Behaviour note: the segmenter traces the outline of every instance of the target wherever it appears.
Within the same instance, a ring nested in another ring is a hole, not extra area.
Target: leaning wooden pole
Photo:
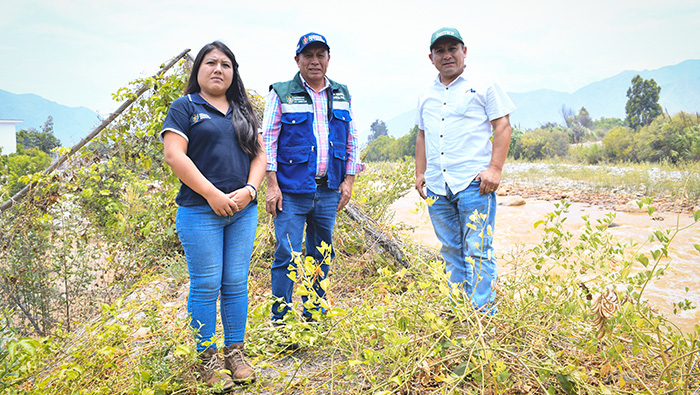
[[[62,155],[53,162],[48,168],[44,170],[44,174],[49,174],[57,168],[80,149],[90,141],[119,116],[144,93],[150,88],[147,84],[143,84],[136,92],[132,98],[126,101],[114,112],[107,118],[89,134],[79,142],[72,147],[70,151]],[[21,190],[14,195],[0,206],[0,213],[4,212],[25,196],[36,185],[36,181],[28,184]],[[181,53],[164,65],[165,66],[152,77],[157,78],[168,70],[189,53],[190,49],[184,49]]]

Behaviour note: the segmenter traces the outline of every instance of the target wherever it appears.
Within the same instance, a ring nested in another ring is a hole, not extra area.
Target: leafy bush
[[[638,161],[658,162],[663,161],[668,161],[672,163],[677,163],[681,161],[700,161],[700,115],[691,115],[681,112],[671,117],[659,116],[650,124],[639,129],[635,136],[633,154]]]
[[[589,164],[593,165],[597,164],[603,160],[605,156],[604,154],[604,150],[599,143],[587,143],[585,144],[579,144],[571,145],[569,149],[569,154],[570,158],[577,162]]]
[[[570,137],[560,126],[556,128],[540,129],[523,133],[517,141],[513,150],[512,155],[513,159],[540,160],[546,158],[554,158],[567,156]]]
[[[0,167],[0,182],[5,185],[0,186],[0,196],[12,196],[23,188],[27,184],[27,180],[23,179],[23,177],[42,171],[51,164],[51,159],[49,155],[37,148],[33,148],[25,150],[19,145],[16,152],[6,156],[0,163],[3,167]]]
[[[610,130],[606,136],[602,140],[605,156],[607,159],[615,161],[623,161],[630,160],[630,155],[633,149],[634,137],[634,131],[623,126],[619,126]]]

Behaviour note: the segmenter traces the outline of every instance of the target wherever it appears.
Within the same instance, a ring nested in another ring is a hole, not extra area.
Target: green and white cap
[[[464,44],[464,42],[460,34],[457,29],[448,27],[443,27],[434,32],[431,37],[430,47],[431,51],[437,41],[443,38],[450,37]]]

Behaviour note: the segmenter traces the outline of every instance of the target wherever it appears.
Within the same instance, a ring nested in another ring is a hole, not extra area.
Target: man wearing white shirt
[[[455,28],[441,28],[432,34],[429,57],[440,74],[419,96],[416,123],[419,129],[416,144],[416,188],[423,199],[430,198],[429,212],[436,234],[442,245],[441,251],[451,283],[460,284],[476,309],[491,313],[496,313],[493,288],[497,278],[496,263],[492,245],[496,206],[496,192],[501,180],[501,172],[509,149],[511,133],[509,114],[516,108],[505,92],[493,79],[475,74],[465,69],[466,47],[460,33]]]

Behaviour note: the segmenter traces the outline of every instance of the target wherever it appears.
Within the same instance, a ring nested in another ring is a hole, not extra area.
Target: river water
[[[652,281],[646,289],[644,295],[655,308],[686,332],[693,331],[693,327],[700,322],[700,252],[695,251],[694,244],[700,244],[700,223],[676,235],[670,246],[669,253],[670,264],[663,277]],[[543,219],[546,214],[555,210],[555,202],[526,198],[523,206],[498,206],[494,239],[494,245],[499,262],[508,262],[513,254],[530,249],[541,242],[543,234],[542,227],[534,229],[534,223]],[[693,216],[688,214],[654,213],[655,220],[645,213],[615,212],[614,227],[607,229],[617,241],[628,244],[633,241],[640,245],[646,241],[652,232],[662,229],[675,229],[677,225],[684,226],[693,223]],[[417,192],[412,191],[392,204],[390,210],[394,211],[393,222],[396,226],[402,223],[413,229],[407,232],[413,240],[427,247],[439,250],[440,244],[434,233],[425,204],[421,204]],[[581,217],[589,215],[593,224],[598,219],[613,211],[599,206],[580,203],[572,203],[564,226],[576,237],[585,223]],[[673,304],[686,299],[698,308],[673,314]],[[508,267],[500,267],[499,271],[507,276]]]

